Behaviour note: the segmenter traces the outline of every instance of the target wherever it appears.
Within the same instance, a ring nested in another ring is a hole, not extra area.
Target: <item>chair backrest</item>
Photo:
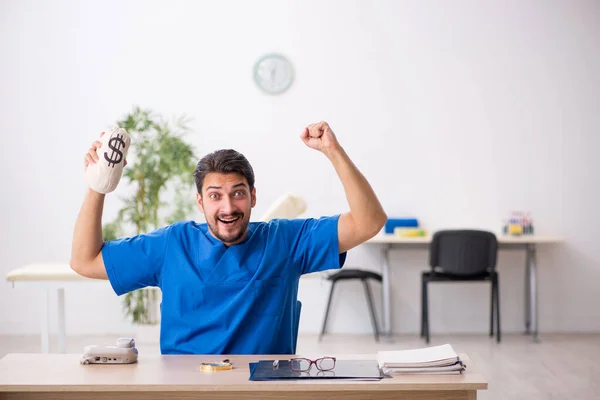
[[[494,270],[496,266],[498,245],[496,236],[492,233],[487,231],[473,230],[442,230],[435,233],[432,239],[430,250],[430,265],[433,271],[441,270],[443,272],[458,275],[475,275]]]
[[[278,198],[269,208],[266,212],[260,219],[260,221],[267,222],[273,219],[292,219],[297,217],[306,211],[307,207],[306,201],[301,196],[290,193],[287,193]]]
[[[299,325],[302,303],[299,301],[296,302],[294,319],[293,346],[293,354],[296,354],[297,341],[298,337]]]

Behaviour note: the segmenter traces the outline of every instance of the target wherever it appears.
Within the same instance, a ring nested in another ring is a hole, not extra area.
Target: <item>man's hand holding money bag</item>
[[[122,128],[114,127],[107,135],[103,132],[99,141],[95,141],[90,148],[84,159],[85,173],[85,179],[90,188],[99,193],[105,194],[114,191],[118,184],[122,176],[123,168],[127,164],[126,157],[131,143],[131,139],[128,133]]]

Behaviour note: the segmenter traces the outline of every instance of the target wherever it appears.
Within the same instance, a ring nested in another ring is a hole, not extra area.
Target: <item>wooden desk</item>
[[[556,244],[564,241],[564,237],[554,236],[526,235],[518,236],[507,236],[499,235],[497,238],[500,249],[524,249],[526,253],[525,268],[525,333],[532,333],[534,342],[538,340],[538,296],[536,250],[538,244]],[[418,237],[399,237],[392,234],[379,234],[365,243],[372,245],[382,245],[383,257],[383,262],[381,267],[382,275],[384,333],[390,341],[391,333],[391,319],[392,313],[391,290],[389,277],[390,253],[393,249],[402,248],[421,248],[428,249],[432,239],[432,236]],[[423,270],[429,268],[428,263],[424,263]]]
[[[462,375],[407,375],[375,381],[353,381],[329,380],[255,382],[249,380],[249,363],[264,359],[284,359],[290,356],[247,356],[147,355],[141,354],[137,364],[123,365],[83,365],[79,363],[80,354],[9,354],[0,360],[0,399],[111,399],[190,399],[199,398],[222,399],[235,399],[246,398],[263,400],[280,398],[293,399],[403,399],[472,400],[477,398],[477,390],[487,390],[487,382],[475,369],[467,355],[461,355],[468,368]],[[229,371],[203,372],[198,368],[201,362],[219,361],[228,357],[235,368]],[[337,357],[341,359],[359,358],[375,359],[375,355]]]

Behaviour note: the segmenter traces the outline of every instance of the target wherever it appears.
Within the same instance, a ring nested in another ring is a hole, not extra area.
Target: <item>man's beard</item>
[[[250,221],[244,220],[244,213],[234,213],[227,216],[221,215],[215,217],[212,223],[209,223],[209,227],[213,235],[222,242],[226,244],[235,243],[243,237],[247,230],[249,222]],[[227,225],[222,222],[223,220],[228,221],[237,218],[237,220],[231,225],[237,226],[236,230],[230,231],[227,227]]]

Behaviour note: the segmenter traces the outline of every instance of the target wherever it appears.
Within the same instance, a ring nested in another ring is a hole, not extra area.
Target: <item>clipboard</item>
[[[279,360],[279,365],[275,368],[273,364],[274,360],[261,360],[256,363],[249,363],[250,371],[250,381],[257,381],[287,380],[310,379],[333,379],[356,380],[381,380],[384,376],[379,367],[377,360],[338,360],[336,362],[335,368],[329,371],[321,371],[313,366],[309,371],[301,372],[291,370],[289,360]]]

